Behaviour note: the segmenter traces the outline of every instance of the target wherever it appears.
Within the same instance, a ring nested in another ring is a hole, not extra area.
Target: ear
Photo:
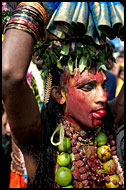
[[[64,104],[66,100],[66,98],[65,94],[61,89],[61,88],[57,86],[53,86],[51,90],[51,95],[54,100],[58,103],[60,104]]]

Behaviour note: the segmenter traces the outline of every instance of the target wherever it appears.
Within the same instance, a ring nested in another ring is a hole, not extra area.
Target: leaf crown
[[[113,63],[116,62],[114,57],[113,56],[113,51],[112,46],[108,43],[99,46],[94,44],[95,45],[89,44],[85,44],[82,42],[72,42],[50,41],[49,40],[42,42],[43,41],[38,41],[34,48],[33,55],[36,51],[38,58],[38,59],[42,60],[42,77],[47,78],[49,73],[49,71],[55,70],[56,72],[59,71],[63,71],[63,66],[68,66],[70,74],[73,75],[73,72],[74,68],[79,68],[79,73],[83,72],[85,68],[89,69],[94,66],[97,68],[97,72],[100,69],[107,70],[107,67],[106,67],[108,59],[112,61]]]

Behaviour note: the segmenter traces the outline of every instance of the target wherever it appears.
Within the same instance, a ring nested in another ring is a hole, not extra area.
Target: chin
[[[92,128],[94,128],[98,126],[101,126],[103,124],[103,120],[94,120],[92,124]]]

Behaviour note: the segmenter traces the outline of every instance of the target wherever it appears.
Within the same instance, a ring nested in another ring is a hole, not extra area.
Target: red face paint
[[[88,71],[89,70],[85,70],[82,74],[76,72],[76,76],[72,77],[68,80],[67,86],[66,101],[66,111],[69,116],[74,120],[77,122],[82,124],[83,126],[92,127],[100,126],[103,122],[104,117],[106,113],[105,109],[106,107],[108,92],[106,88],[102,86],[104,81],[108,80],[107,79],[105,72],[101,71],[93,73]]]

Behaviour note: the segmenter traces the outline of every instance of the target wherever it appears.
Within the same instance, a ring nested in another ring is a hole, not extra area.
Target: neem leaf
[[[100,68],[106,71],[107,69],[105,65],[104,64],[100,66]]]
[[[70,44],[63,44],[61,48],[61,52],[59,52],[63,55],[68,55],[69,54]]]
[[[99,61],[101,61],[101,62],[105,60],[105,52],[104,52],[100,50],[98,56]]]
[[[99,69],[107,70],[106,65],[105,67],[105,62],[97,62],[97,71],[98,73]]]
[[[59,59],[60,62],[63,57],[63,55],[61,55]]]
[[[96,52],[96,48],[94,46],[88,45],[89,49],[94,52]]]
[[[62,70],[63,70],[63,68],[60,61],[57,59],[57,67]]]
[[[68,66],[70,74],[73,75],[73,62],[71,56],[68,61]]]
[[[79,48],[76,48],[76,56],[78,56],[79,57],[83,51],[81,47],[77,47]]]
[[[102,64],[102,62],[97,62],[97,73],[99,69]]]
[[[87,68],[87,58],[83,56],[82,56],[79,62],[79,72],[82,72],[85,68],[86,66]]]

